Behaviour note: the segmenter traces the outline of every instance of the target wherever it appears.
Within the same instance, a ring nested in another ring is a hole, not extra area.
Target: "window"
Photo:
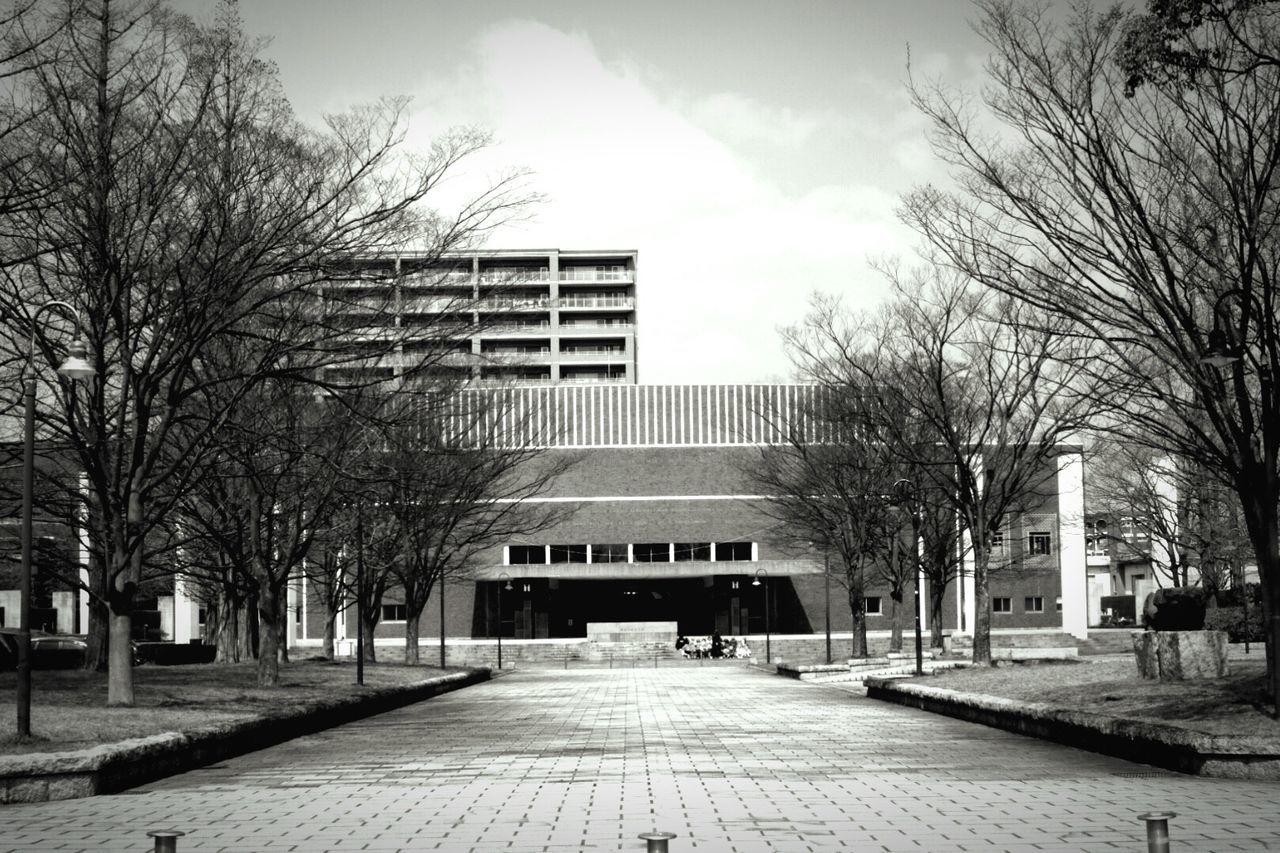
[[[1029,613],[1042,613],[1044,610],[1044,602],[1042,596],[1029,596],[1024,598],[1024,612]]]
[[[546,550],[544,546],[531,546],[527,545],[521,546],[514,545],[509,547],[509,565],[546,564]]]
[[[406,621],[407,617],[407,607],[403,604],[383,604],[381,607],[382,616],[381,617],[382,621]]]
[[[1061,613],[1062,611],[1062,599],[1060,595],[1055,600],[1055,611]]]
[[[591,549],[591,558],[593,563],[625,563],[628,559],[628,550],[626,544],[592,544]]]
[[[1028,555],[1047,555],[1051,553],[1051,533],[1047,531],[1037,530],[1028,533]]]
[[[670,562],[670,543],[638,543],[633,545],[634,561],[639,562]]]
[[[991,536],[991,550],[1003,550],[1005,546],[1005,536],[1003,530],[998,531],[994,531]]]
[[[550,550],[550,563],[587,563],[587,545],[551,545]]]
[[[675,561],[710,561],[710,543],[675,543]]]
[[[1091,556],[1107,556],[1109,552],[1107,525],[1106,521],[1096,520],[1086,525],[1086,555]]]
[[[864,611],[866,615],[882,615],[882,599],[878,596],[869,596],[864,599],[865,606]]]
[[[752,542],[722,542],[716,544],[716,561],[752,561]]]
[[[1011,601],[1011,597],[993,597],[991,601],[993,613],[1012,613]]]

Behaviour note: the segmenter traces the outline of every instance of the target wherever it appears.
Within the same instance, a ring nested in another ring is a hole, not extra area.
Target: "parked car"
[[[87,644],[83,638],[71,635],[60,635],[32,630],[31,635],[31,664],[33,669],[68,669],[82,667],[87,651]],[[0,668],[11,670],[16,668],[18,651],[18,629],[3,627],[0,631]]]

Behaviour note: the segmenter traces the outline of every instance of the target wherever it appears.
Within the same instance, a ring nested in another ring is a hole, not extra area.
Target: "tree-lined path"
[[[1280,850],[1280,783],[1210,780],[1184,776],[869,700],[843,691],[781,679],[736,665],[642,669],[530,670],[113,796],[0,809],[0,850],[149,851],[148,828],[185,830],[179,851],[331,850],[643,851],[638,834],[654,829],[676,832],[671,853],[686,851],[1140,851],[1146,848],[1139,812],[1172,808],[1174,851]]]

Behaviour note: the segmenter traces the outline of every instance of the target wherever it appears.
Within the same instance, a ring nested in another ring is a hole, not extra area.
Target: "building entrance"
[[[714,629],[715,617],[713,590],[703,578],[660,578],[625,580],[560,580],[552,594],[551,607],[553,636],[575,637],[586,636],[587,622],[677,622],[681,634],[709,634]]]

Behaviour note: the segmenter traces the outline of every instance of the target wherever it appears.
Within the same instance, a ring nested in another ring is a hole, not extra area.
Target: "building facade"
[[[748,471],[769,445],[783,441],[792,423],[803,418],[818,389],[803,385],[653,386],[605,385],[515,388],[515,411],[537,412],[552,439],[546,453],[573,455],[574,463],[539,500],[558,504],[569,510],[560,521],[531,538],[496,543],[476,560],[468,578],[445,583],[443,607],[437,589],[423,612],[420,628],[426,646],[442,634],[451,642],[571,640],[588,636],[593,623],[673,623],[681,634],[820,637],[828,631],[847,637],[853,623],[843,589],[824,572],[824,555],[767,512],[771,497],[754,491]],[[1056,488],[1034,512],[1009,520],[1005,568],[991,577],[993,630],[1061,630],[1084,637],[1086,617],[1082,458],[1079,448],[1065,447],[1056,474]],[[291,591],[291,635],[299,645],[316,644],[323,635],[325,614],[300,578]],[[971,632],[975,613],[970,560],[947,592],[942,629],[962,634]],[[866,591],[868,631],[888,636],[890,611],[888,590],[869,573]],[[388,589],[376,637],[390,646],[403,642],[403,611],[397,591]],[[355,637],[354,617],[349,614],[337,625],[338,638]],[[929,629],[927,588],[921,599],[922,624]]]
[[[408,253],[392,257],[363,259],[354,267],[352,279],[326,283],[319,292],[331,320],[349,329],[353,336],[382,341],[394,334],[394,352],[380,359],[378,364],[330,368],[334,370],[379,371],[390,377],[421,361],[427,351],[447,350],[446,357],[437,364],[484,384],[530,384],[635,383],[637,379],[637,253],[633,250],[574,251],[549,249],[545,250],[499,250],[480,253],[424,257]]]

